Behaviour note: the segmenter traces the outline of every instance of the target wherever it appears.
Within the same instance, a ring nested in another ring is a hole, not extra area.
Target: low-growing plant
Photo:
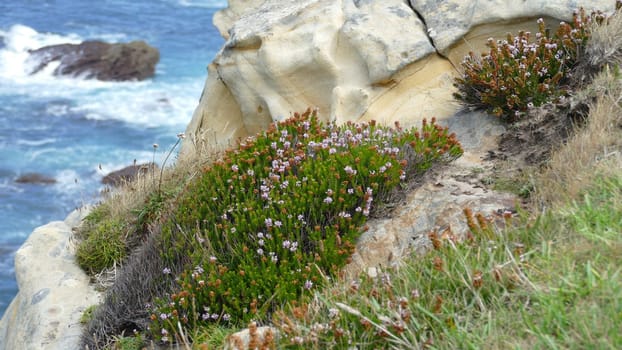
[[[317,292],[310,303],[302,305],[291,305],[276,313],[274,322],[280,335],[277,345],[278,349],[412,349],[427,348],[444,349],[467,348],[592,348],[615,349],[622,345],[619,329],[622,324],[622,287],[619,263],[622,240],[622,204],[621,178],[618,174],[603,176],[595,174],[590,185],[576,200],[532,218],[520,213],[518,217],[505,213],[505,229],[501,229],[482,215],[464,210],[471,231],[464,241],[458,241],[451,231],[431,232],[429,236],[434,249],[423,256],[414,256],[399,266],[380,270],[374,274],[364,273],[350,283],[335,284],[328,290]]]
[[[77,247],[76,256],[77,261],[80,267],[91,274],[95,274],[120,262],[126,257],[127,253],[126,239],[127,225],[118,218],[112,218],[107,216],[104,209],[97,208],[86,217],[84,225],[89,226],[89,229],[83,230],[79,240],[81,240]]]
[[[93,317],[93,313],[96,309],[98,305],[92,305],[90,306],[84,310],[80,318],[80,323],[83,324],[90,322]]]
[[[132,336],[121,336],[115,337],[114,343],[106,348],[106,350],[138,350],[145,349],[145,343],[140,334],[135,334]]]
[[[178,291],[155,302],[151,317],[151,332],[157,340],[168,341],[179,338],[179,328],[189,329],[214,324],[239,325],[268,317],[275,308],[309,294],[338,274],[341,267],[349,261],[358,237],[375,201],[388,195],[399,183],[430,168],[434,162],[449,161],[461,155],[463,151],[454,136],[433,121],[429,123],[424,120],[421,130],[382,127],[373,122],[368,124],[323,125],[314,113],[308,112],[274,125],[262,135],[242,141],[238,149],[227,152],[223,158],[208,167],[177,199],[174,212],[162,226],[163,259],[176,267],[180,258],[188,259],[187,269],[176,276],[168,267],[162,271],[163,277],[177,280]]]
[[[434,231],[428,234],[434,249],[422,257],[413,257],[409,263],[378,270],[373,274],[363,273],[348,284],[339,285],[324,293],[318,292],[315,300],[303,307],[293,306],[277,314],[275,322],[281,334],[279,348],[298,349],[346,349],[351,347],[370,349],[388,348],[405,349],[415,349],[433,346],[440,340],[460,329],[465,329],[473,320],[463,316],[472,310],[474,315],[485,315],[492,302],[516,288],[524,288],[526,284],[522,272],[528,265],[522,263],[530,247],[516,235],[497,231],[490,220],[479,213],[474,214],[467,208],[465,214],[471,230],[463,242],[449,229],[439,232]],[[507,224],[512,220],[512,214],[507,213],[505,218]]]
[[[552,36],[543,19],[538,19],[538,31],[533,42],[530,32],[520,31],[516,37],[508,33],[506,40],[496,40],[489,38],[487,44],[491,51],[478,55],[472,52],[462,61],[463,75],[455,79],[454,85],[459,89],[453,96],[469,107],[481,108],[510,122],[520,120],[529,109],[560,98],[565,98],[566,92],[564,84],[584,51],[586,43],[590,36],[590,22],[595,21],[602,22],[606,16],[599,11],[588,15],[581,9],[574,13],[572,22],[561,22],[556,32]]]
[[[168,151],[160,167],[155,165],[156,152],[159,146],[154,144],[153,162],[149,166],[150,171],[129,182],[124,181],[120,184],[124,188],[112,192],[108,200],[98,205],[91,211],[77,231],[78,245],[78,261],[82,269],[93,275],[100,273],[104,270],[112,268],[115,264],[120,265],[129,253],[143,242],[149,230],[149,225],[157,221],[168,203],[184,187],[179,183],[183,181],[171,174],[164,178],[167,162],[176,148],[185,136],[179,133],[175,143]],[[115,201],[124,196],[129,197],[140,187],[142,192],[130,201],[134,204],[123,211],[119,208],[115,208]]]

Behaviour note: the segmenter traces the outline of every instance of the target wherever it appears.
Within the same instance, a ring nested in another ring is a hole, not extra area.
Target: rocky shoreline
[[[101,299],[101,293],[96,291],[89,278],[75,262],[72,228],[78,226],[90,209],[82,208],[71,212],[64,221],[55,221],[36,228],[17,252],[15,259],[15,269],[19,290],[0,322],[0,349],[78,349],[82,330],[80,319],[87,307],[98,304]]]

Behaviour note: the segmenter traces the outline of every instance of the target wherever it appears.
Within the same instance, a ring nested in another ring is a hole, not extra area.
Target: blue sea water
[[[225,0],[1,0],[0,5],[0,317],[17,292],[13,263],[15,252],[34,228],[53,220],[63,220],[68,213],[83,204],[97,201],[103,174],[134,163],[151,161],[154,142],[160,145],[156,161],[162,161],[166,150],[175,142],[177,133],[183,132],[198,102],[207,73],[206,68],[223,42],[212,22],[214,12],[228,5]],[[28,60],[28,50],[59,43],[78,43],[89,38],[112,42],[144,40],[161,51],[155,78],[141,82],[105,82],[52,76],[49,71],[42,71],[33,76],[26,74],[33,63]],[[19,184],[15,182],[18,175],[34,171],[55,178],[57,183],[50,185]]]

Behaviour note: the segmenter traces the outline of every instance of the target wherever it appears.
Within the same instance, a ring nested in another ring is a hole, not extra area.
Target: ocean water
[[[1,0],[0,5],[0,317],[17,292],[13,264],[15,252],[36,227],[55,220],[63,220],[69,212],[83,204],[96,202],[102,188],[101,179],[106,173],[137,162],[152,161],[154,142],[160,145],[156,160],[161,163],[167,150],[175,143],[177,133],[184,131],[198,102],[207,73],[206,67],[224,42],[211,22],[214,11],[227,6],[226,0]],[[74,78],[53,77],[48,69],[31,76],[27,74],[33,62],[28,59],[28,50],[59,43],[78,43],[89,38],[112,42],[143,40],[160,50],[160,61],[153,79],[140,82],[104,82]],[[30,172],[40,173],[58,180],[52,185],[21,184],[14,182],[19,175]]]

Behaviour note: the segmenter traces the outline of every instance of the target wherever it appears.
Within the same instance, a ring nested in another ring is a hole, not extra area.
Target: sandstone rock
[[[413,9],[421,15],[431,33],[430,37],[438,51],[444,55],[448,55],[454,45],[459,45],[465,42],[472,47],[476,45],[480,47],[487,37],[502,37],[508,32],[517,33],[520,29],[536,31],[535,19],[542,17],[549,18],[548,24],[555,29],[560,20],[570,20],[575,9],[582,7],[589,11],[596,9],[609,12],[615,8],[615,1],[593,0],[576,1],[572,0],[559,0],[553,1],[531,0],[518,1],[504,0],[480,1],[469,1],[451,0],[447,1],[425,0],[409,0]],[[458,62],[463,58],[458,57]]]
[[[52,184],[57,182],[54,178],[38,173],[26,173],[21,175],[14,181],[18,183],[39,184]]]
[[[431,242],[427,235],[433,231],[440,233],[449,230],[458,238],[462,238],[469,230],[462,210],[469,208],[475,213],[479,212],[486,216],[495,217],[497,213],[516,207],[517,199],[514,195],[485,189],[473,174],[474,170],[492,166],[492,162],[484,160],[488,151],[496,149],[498,138],[506,130],[497,119],[482,112],[464,112],[455,115],[442,122],[456,133],[466,153],[455,162],[438,171],[427,175],[423,185],[408,194],[387,218],[378,218],[370,220],[367,225],[369,229],[359,238],[351,264],[345,268],[346,275],[353,278],[362,271],[373,274],[376,266],[391,266],[413,252],[421,254],[431,249]]]
[[[274,121],[289,117],[294,112],[303,111],[310,106],[319,108],[321,117],[339,121],[363,119],[397,119],[380,112],[386,107],[398,113],[412,106],[402,100],[391,103],[382,96],[404,80],[413,81],[410,77],[416,71],[426,70],[426,82],[429,87],[450,87],[446,80],[427,73],[440,67],[445,71],[451,67],[429,59],[421,64],[413,64],[435,52],[425,32],[423,24],[404,0],[373,1],[327,0],[307,0],[292,2],[270,0],[262,2],[251,2],[247,9],[241,5],[246,2],[231,1],[228,9],[216,15],[214,21],[228,40],[211,65],[206,88],[217,91],[205,90],[188,130],[191,139],[183,146],[187,149],[201,140],[216,141],[226,144],[236,138],[261,131]],[[452,94],[437,89],[444,96],[438,100],[447,101]],[[435,100],[434,94],[426,90],[429,105]],[[381,100],[382,108],[370,109],[376,100]],[[218,140],[206,133],[216,134]],[[233,111],[233,116],[223,113]],[[416,99],[414,91],[410,96]]]
[[[0,350],[21,349],[25,350],[46,349],[78,349],[82,328],[79,321],[83,311],[89,306],[100,303],[100,295],[89,283],[89,277],[75,264],[74,249],[70,241],[72,233],[71,228],[78,225],[87,212],[86,208],[72,212],[64,221],[52,222],[37,228],[17,252],[15,259],[15,270],[19,291],[0,321]]]
[[[187,130],[188,137],[182,149],[182,156],[204,143],[228,145],[238,139],[265,129],[268,124],[310,107],[319,108],[320,116],[336,122],[377,120],[388,125],[399,119],[404,126],[417,125],[423,117],[449,118],[460,108],[452,97],[452,80],[464,56],[469,51],[483,51],[487,37],[504,38],[507,32],[517,32],[522,29],[535,31],[536,19],[543,16],[553,28],[560,20],[569,20],[576,7],[581,6],[589,10],[596,8],[608,11],[614,9],[614,1],[596,0],[577,1],[563,0],[552,1],[530,0],[519,2],[506,0],[476,1],[389,0],[385,1],[313,0],[290,2],[274,0],[229,0],[229,7],[215,14],[214,22],[227,42],[211,64],[203,95]]]
[[[30,51],[30,58],[36,65],[30,74],[34,74],[44,69],[54,62],[58,62],[58,66],[54,70],[54,75],[60,75],[77,76],[107,81],[143,80],[152,77],[155,72],[155,67],[159,59],[159,51],[142,41],[135,41],[128,43],[120,43],[112,44],[99,41],[86,41],[79,44],[65,44],[48,46]]]
[[[150,172],[157,171],[157,165],[150,163],[145,163],[147,164],[131,165],[116,171],[111,172],[103,177],[101,183],[112,186],[117,186],[125,182],[131,181],[140,175],[144,175]]]

